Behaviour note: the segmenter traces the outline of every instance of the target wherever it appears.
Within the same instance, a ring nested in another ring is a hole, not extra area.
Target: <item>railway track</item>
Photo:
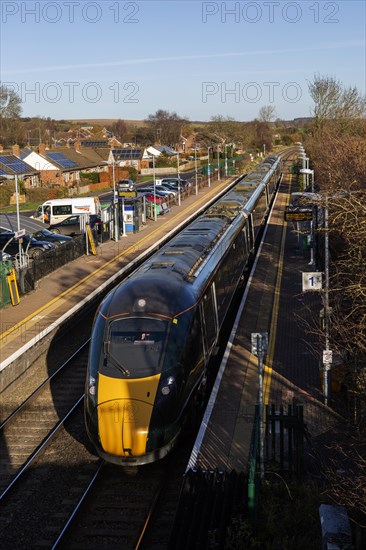
[[[45,381],[18,407],[12,413],[0,426],[0,502],[43,450],[51,441],[68,417],[83,398],[89,341],[87,341],[51,376]]]
[[[52,548],[83,549],[93,548],[108,549],[116,547],[140,549],[167,548],[169,543],[171,531],[183,476],[193,441],[193,434],[186,438],[175,452],[161,461],[141,467],[133,468],[118,467],[101,462],[95,475],[78,502]]]

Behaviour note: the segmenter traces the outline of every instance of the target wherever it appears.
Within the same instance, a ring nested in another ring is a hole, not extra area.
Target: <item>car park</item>
[[[70,242],[72,242],[72,237],[65,235],[58,234],[50,231],[47,229],[42,229],[32,234],[34,235],[32,236],[38,240],[42,240],[50,242],[56,245],[57,246]]]
[[[29,235],[25,235],[21,237],[21,245],[24,252],[28,254],[30,258],[36,258],[42,255],[44,252],[55,249],[55,245],[53,243],[42,240],[39,240]],[[11,255],[14,258],[19,252],[19,241],[15,237],[16,234],[13,232],[2,232],[0,235],[0,249]]]
[[[49,226],[49,231],[62,235],[65,235],[73,237],[82,234],[82,231],[80,225],[80,218],[77,214],[73,216],[70,216],[59,223]],[[101,226],[101,220],[100,216],[96,215],[89,215],[89,224],[92,230],[95,226],[99,230]]]

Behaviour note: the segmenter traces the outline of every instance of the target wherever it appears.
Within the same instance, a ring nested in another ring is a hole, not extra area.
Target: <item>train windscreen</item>
[[[107,340],[105,344],[102,373],[108,376],[137,378],[153,376],[161,372],[164,347],[168,328],[166,322],[150,318],[139,318],[128,318],[115,320],[110,323]]]

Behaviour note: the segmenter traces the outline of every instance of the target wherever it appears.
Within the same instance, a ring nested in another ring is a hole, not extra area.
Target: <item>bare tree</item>
[[[259,111],[258,117],[261,122],[269,123],[273,121],[276,117],[276,110],[274,106],[272,105],[265,105],[267,106],[262,106]]]
[[[8,87],[4,85],[0,85],[0,117],[5,119],[9,119],[18,118],[21,114],[22,109],[21,106],[21,99],[15,91]]]
[[[308,84],[310,95],[314,103],[313,114],[318,129],[324,126],[326,122],[331,122],[343,125],[345,120],[358,120],[364,117],[366,112],[366,98],[359,93],[356,87],[352,87],[344,88],[341,82],[332,77],[316,74],[313,81]]]
[[[127,141],[126,139],[127,133],[128,135],[128,130],[126,122],[124,120],[118,119],[117,121],[112,124],[110,129],[114,136],[123,141]]]
[[[12,89],[4,85],[0,85],[0,138],[3,145],[10,145],[11,143],[15,143],[20,139],[21,129],[19,123],[19,119],[22,110],[21,105],[21,99],[17,93]]]
[[[153,133],[155,142],[159,142],[174,147],[178,144],[183,128],[187,122],[185,118],[180,117],[176,112],[171,112],[160,109],[154,114],[150,114],[146,120],[146,122],[149,128]]]

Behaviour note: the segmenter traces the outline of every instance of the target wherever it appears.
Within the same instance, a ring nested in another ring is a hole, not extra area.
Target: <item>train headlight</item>
[[[169,377],[164,385],[161,389],[161,393],[165,396],[169,394],[170,393],[172,389],[172,385],[174,384],[175,380],[173,377]]]
[[[89,380],[89,395],[93,397],[96,395],[96,381],[94,377],[90,377]]]

